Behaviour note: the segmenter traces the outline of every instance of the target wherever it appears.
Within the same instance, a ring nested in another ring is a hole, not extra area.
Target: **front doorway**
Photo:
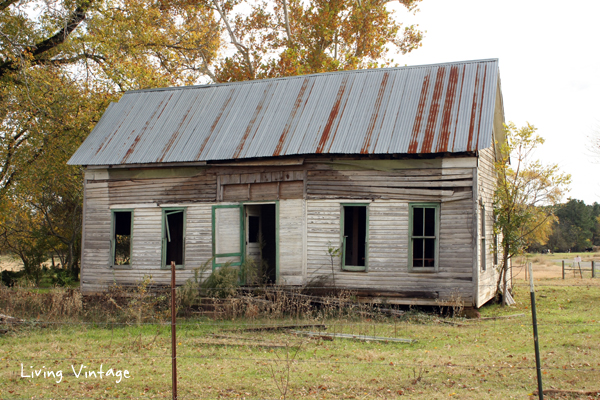
[[[245,284],[259,283],[257,282],[272,284],[276,283],[276,208],[275,204],[244,204],[245,257],[248,261],[252,260],[253,262],[246,265],[253,265],[253,270],[246,273],[247,280],[252,281]]]

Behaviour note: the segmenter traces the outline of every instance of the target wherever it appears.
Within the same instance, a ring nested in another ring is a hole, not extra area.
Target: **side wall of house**
[[[493,147],[491,147],[480,151],[479,155],[477,173],[477,221],[478,242],[477,251],[477,267],[479,270],[479,287],[477,303],[477,307],[482,305],[495,296],[498,274],[497,270],[498,258],[494,256],[494,241],[498,239],[494,236],[493,227],[494,222],[493,203],[493,196],[496,185],[495,172],[494,166],[495,160],[495,152]]]

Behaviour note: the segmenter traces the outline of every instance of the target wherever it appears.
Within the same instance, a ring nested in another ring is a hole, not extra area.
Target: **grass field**
[[[310,399],[376,399],[380,398],[443,399],[528,399],[536,388],[536,373],[528,288],[521,284],[515,290],[516,306],[504,309],[494,304],[480,309],[483,319],[467,320],[410,310],[401,318],[348,314],[335,318],[241,319],[218,321],[204,318],[179,320],[177,348],[179,398],[200,399],[238,398],[243,399],[305,398]],[[27,398],[44,399],[73,398],[171,398],[170,326],[166,324],[82,324],[72,320],[67,324],[23,325],[0,336],[0,399]],[[600,279],[537,280],[537,308],[544,384],[544,389],[579,390],[590,394],[546,395],[552,399],[600,399]],[[249,329],[292,324],[324,324],[327,328],[307,327],[302,330],[322,331],[321,337],[311,338],[288,331],[258,331]],[[415,343],[331,338],[337,333],[395,338],[417,339]],[[85,377],[85,371],[98,370],[102,366],[104,373],[111,368],[115,376]],[[63,377],[43,378],[44,371],[63,372]],[[43,370],[39,377],[21,377],[21,367],[24,375],[32,375],[31,370]],[[128,371],[130,378],[118,377],[116,371]],[[83,373],[76,378],[72,368]]]

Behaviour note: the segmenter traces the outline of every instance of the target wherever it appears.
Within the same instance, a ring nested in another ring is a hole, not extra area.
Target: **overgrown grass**
[[[398,319],[350,305],[350,313],[330,305],[328,312],[270,316],[266,313],[246,316],[241,312],[224,320],[192,317],[179,320],[177,345],[180,397],[193,399],[243,398],[248,399],[283,398],[282,383],[287,383],[285,398],[330,399],[350,398],[363,399],[388,398],[442,399],[453,397],[464,399],[526,399],[536,389],[536,380],[528,286],[516,286],[517,306],[508,308],[492,305],[481,308],[482,320],[447,319],[435,313],[411,309]],[[135,317],[139,311],[133,306],[133,315],[125,322],[102,325],[66,318],[65,323],[16,326],[0,337],[0,398],[170,398],[170,328],[167,314],[157,315],[152,321]],[[583,283],[579,280],[537,282],[537,304],[544,387],[572,390],[600,390],[600,283],[600,279]],[[116,383],[114,378],[76,378],[70,367],[98,370],[102,364],[104,372],[110,368],[129,371],[131,378]],[[413,344],[332,338],[333,333],[417,339]],[[20,378],[21,363],[25,372],[32,369],[62,370],[65,375],[60,383],[45,378]],[[283,331],[255,329],[280,325],[305,325],[315,326]],[[309,338],[291,331],[321,331],[321,337]],[[600,398],[600,394],[584,397],[545,397],[550,398]],[[555,286],[568,282],[579,286]]]

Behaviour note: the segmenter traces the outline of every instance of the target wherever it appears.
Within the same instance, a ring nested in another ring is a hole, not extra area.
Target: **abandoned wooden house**
[[[132,284],[149,274],[157,284],[170,282],[170,261],[176,261],[178,285],[193,277],[194,271],[210,259],[214,270],[228,262],[237,267],[254,259],[268,283],[297,287],[319,281],[354,290],[365,298],[385,297],[391,303],[429,305],[460,299],[468,306],[478,307],[494,296],[497,258],[494,254],[492,199],[495,184],[494,163],[498,155],[497,143],[504,140],[504,116],[497,59],[418,66],[337,72],[234,83],[129,91],[108,109],[69,163],[85,167],[81,287],[84,293],[100,292],[113,283]],[[331,258],[329,252],[338,249],[340,254]]]

